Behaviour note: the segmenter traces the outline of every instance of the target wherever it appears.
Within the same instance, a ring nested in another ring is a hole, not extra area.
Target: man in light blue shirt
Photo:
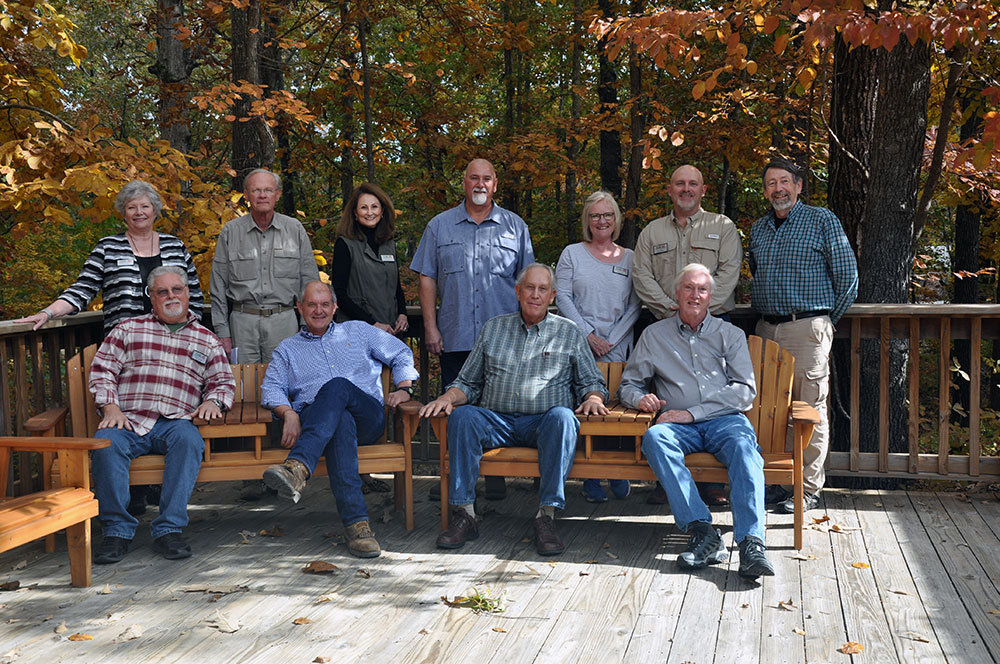
[[[408,400],[412,394],[412,382],[418,378],[410,348],[393,336],[360,320],[332,323],[337,304],[332,289],[321,281],[308,283],[297,305],[305,324],[299,333],[283,341],[276,349],[262,385],[262,403],[283,420],[282,446],[291,449],[285,463],[268,467],[263,476],[264,482],[283,496],[297,502],[320,457],[325,456],[332,491],[346,532],[348,551],[359,557],[377,557],[381,550],[370,528],[358,467],[357,447],[377,441],[385,428],[384,404],[393,407]],[[390,366],[397,389],[390,393],[383,404],[380,377],[383,364]]]

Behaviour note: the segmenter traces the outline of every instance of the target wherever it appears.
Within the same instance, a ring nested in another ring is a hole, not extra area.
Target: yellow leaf
[[[857,642],[849,641],[842,645],[839,651],[844,654],[860,654],[863,650],[863,645]]]
[[[304,617],[300,617],[293,620],[293,624],[298,625],[303,625],[308,624],[312,622],[310,618]]]
[[[800,628],[797,628],[793,629],[793,632],[801,636],[805,636],[806,632],[802,629]]]
[[[86,641],[93,640],[94,637],[90,635],[81,633],[74,633],[68,637],[68,640],[73,641]]]
[[[499,627],[494,627],[493,626],[492,631],[500,633],[507,633],[507,630],[503,628]]]
[[[860,562],[853,562],[852,567],[859,569],[867,569],[871,567],[868,563],[862,562],[858,561]]]

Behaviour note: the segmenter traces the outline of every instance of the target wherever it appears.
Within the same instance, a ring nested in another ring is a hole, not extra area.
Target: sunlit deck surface
[[[165,561],[151,551],[147,526],[156,509],[144,516],[131,552],[119,565],[95,566],[93,588],[71,588],[64,540],[51,555],[38,542],[0,556],[0,582],[19,580],[20,590],[0,593],[0,662],[314,662],[476,662],[692,662],[696,663],[851,662],[839,649],[850,640],[864,647],[854,662],[996,662],[1000,654],[1000,509],[995,494],[826,491],[823,508],[807,515],[830,520],[807,528],[803,552],[792,549],[791,516],[768,514],[768,544],[777,575],[755,585],[737,577],[738,553],[733,549],[730,563],[689,574],[676,569],[674,559],[685,543],[666,508],[645,505],[649,486],[637,487],[630,498],[591,506],[580,497],[580,482],[568,484],[569,506],[557,523],[568,551],[550,560],[538,557],[530,540],[536,497],[530,480],[511,480],[505,501],[479,503],[485,514],[479,539],[452,553],[433,547],[439,528],[439,506],[426,498],[431,478],[417,479],[417,528],[407,533],[387,494],[369,494],[371,513],[384,554],[366,562],[347,554],[326,479],[315,479],[298,505],[271,497],[255,503],[238,501],[239,483],[200,485],[194,494],[188,535],[196,554],[186,561]],[[477,614],[466,608],[449,608],[440,598],[467,594],[473,587],[503,595],[505,612]],[[338,566],[334,575],[306,574],[301,570],[314,560]],[[715,515],[731,543],[730,515],[727,509]],[[70,641],[74,634],[92,635],[92,640]]]

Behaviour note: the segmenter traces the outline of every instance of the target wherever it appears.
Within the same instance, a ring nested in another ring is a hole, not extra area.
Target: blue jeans
[[[702,422],[685,424],[668,423],[653,425],[643,437],[642,451],[665,490],[677,525],[685,532],[693,521],[712,522],[711,513],[700,497],[690,472],[684,464],[685,455],[700,452],[711,453],[728,468],[735,543],[741,542],[748,534],[764,540],[763,458],[752,426],[743,414],[730,414]]]
[[[450,462],[450,505],[466,505],[474,503],[476,482],[479,476],[480,462],[484,450],[500,447],[523,446],[537,448],[540,478],[539,505],[562,509],[565,505],[564,485],[572,465],[580,425],[572,410],[566,407],[554,407],[542,414],[524,415],[500,413],[476,406],[464,405],[453,410],[448,423],[448,442]]]
[[[188,420],[159,418],[147,435],[140,435],[127,429],[105,428],[97,430],[95,437],[110,439],[111,446],[92,452],[92,472],[95,483],[95,494],[99,502],[99,514],[103,535],[132,539],[138,524],[137,519],[128,513],[126,508],[129,502],[129,469],[131,461],[140,456],[152,453],[165,455],[159,514],[151,523],[151,534],[154,539],[173,532],[179,532],[188,524],[187,504],[194,487],[201,465],[205,444],[197,428]]]
[[[373,443],[379,439],[385,429],[385,414],[383,405],[345,378],[333,378],[320,388],[314,401],[303,409],[300,415],[302,431],[287,458],[301,461],[312,474],[321,456],[325,456],[330,484],[342,522],[346,526],[369,519],[358,468],[358,446]]]

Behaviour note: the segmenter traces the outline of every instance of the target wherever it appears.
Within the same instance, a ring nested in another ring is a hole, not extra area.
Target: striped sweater
[[[140,267],[124,232],[102,238],[88,257],[76,282],[66,289],[59,297],[74,307],[77,312],[81,311],[99,292],[103,291],[104,330],[105,336],[122,320],[143,314],[143,307],[145,284],[141,283]],[[162,265],[172,265],[182,267],[187,271],[190,294],[190,311],[200,319],[204,301],[198,277],[191,256],[181,241],[172,235],[159,233],[159,243]]]

